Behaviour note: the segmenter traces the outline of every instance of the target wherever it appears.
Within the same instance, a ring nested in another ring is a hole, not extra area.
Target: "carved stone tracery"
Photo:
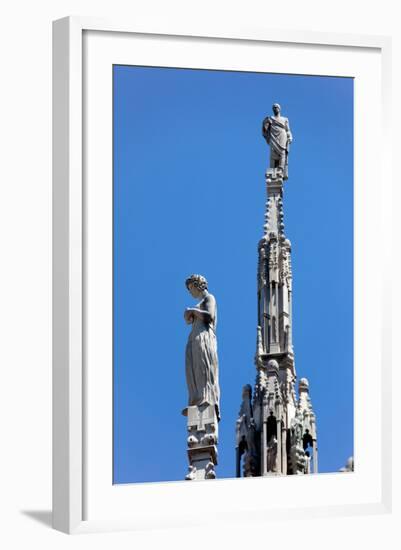
[[[292,341],[292,283],[291,244],[285,235],[283,195],[283,182],[286,177],[281,163],[267,169],[266,176],[267,196],[263,239],[259,242],[257,274],[258,286],[258,320],[255,362],[257,373],[252,402],[250,385],[244,395],[237,426],[237,476],[241,475],[241,460],[245,476],[316,473],[318,471],[316,421],[309,395],[309,384],[306,379],[300,379],[298,399],[295,388],[296,374]],[[284,162],[288,163],[288,151]]]

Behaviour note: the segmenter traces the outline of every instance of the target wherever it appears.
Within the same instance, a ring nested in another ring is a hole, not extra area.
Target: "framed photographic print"
[[[68,18],[54,22],[54,266],[54,434],[54,527],[70,533],[101,529],[157,527],[272,517],[292,517],[325,510],[332,515],[387,511],[391,478],[388,444],[390,433],[385,428],[391,360],[386,342],[386,273],[376,256],[390,254],[384,231],[385,202],[390,183],[385,147],[388,130],[389,42],[384,38],[248,30],[148,29],[85,18]]]

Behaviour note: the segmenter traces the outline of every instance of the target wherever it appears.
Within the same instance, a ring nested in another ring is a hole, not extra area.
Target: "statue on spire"
[[[187,308],[184,313],[185,321],[192,326],[186,349],[186,375],[189,397],[188,406],[198,406],[211,405],[215,410],[217,418],[220,421],[220,410],[219,399],[220,393],[218,375],[218,364],[216,334],[217,316],[216,300],[213,295],[209,293],[207,280],[201,275],[191,275],[186,281],[186,286],[192,297],[201,300],[195,307]]]
[[[278,103],[274,103],[272,107],[273,111],[273,116],[268,116],[263,120],[262,131],[263,136],[270,147],[270,168],[277,168],[281,169],[282,175],[284,180],[288,179],[288,156],[290,143],[292,142],[292,134],[290,130],[288,118],[281,116],[281,108]]]
[[[217,447],[218,439],[218,423],[220,419],[220,392],[218,374],[218,362],[216,337],[217,313],[216,301],[213,295],[209,293],[207,280],[201,275],[193,274],[186,281],[186,286],[192,297],[200,300],[197,305],[186,309],[184,313],[184,319],[192,328],[187,344],[185,357],[186,375],[188,390],[188,405],[183,411],[183,415],[187,417],[188,438],[187,436],[189,467],[185,480],[206,479],[216,479],[215,467],[218,459]]]

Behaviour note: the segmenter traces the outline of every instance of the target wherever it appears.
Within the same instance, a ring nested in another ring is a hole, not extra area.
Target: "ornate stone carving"
[[[187,427],[189,434],[187,440],[188,448],[189,470],[185,479],[189,480],[198,479],[211,479],[216,477],[215,471],[213,466],[213,474],[210,472],[211,468],[210,464],[217,465],[218,422],[215,408],[210,405],[204,405],[202,406],[189,406],[187,409]]]
[[[296,445],[298,447],[302,447],[303,424],[303,419],[302,414],[298,408],[295,415],[295,416],[292,421],[291,426],[292,439],[293,445]]]
[[[290,283],[292,276],[291,270],[290,249],[290,245],[288,239],[286,239],[283,244],[281,248],[280,268],[280,282],[287,285],[287,288],[292,288]]]
[[[292,138],[287,118],[281,116],[279,105],[274,104],[273,115],[263,120],[263,135],[271,148],[270,165],[265,174],[267,198],[263,236],[258,245],[258,270],[257,275],[258,323],[255,362],[257,372],[251,407],[250,400],[251,391],[249,385],[241,409],[248,406],[249,416],[242,412],[237,422],[237,476],[241,476],[241,458],[245,476],[300,474],[318,472],[317,453],[316,421],[309,395],[309,384],[301,378],[298,399],[295,386],[296,374],[292,336],[292,284],[291,243],[285,236],[283,193],[284,180],[288,178],[288,149]]]
[[[301,475],[305,473],[306,462],[306,458],[304,450],[300,446],[294,445],[291,448],[291,455],[292,473],[295,475]]]
[[[279,268],[278,259],[278,252],[277,241],[275,240],[271,240],[269,254],[269,261],[270,281],[274,282],[278,282],[279,279],[278,274],[278,266]]]
[[[303,445],[303,416],[302,412],[298,406],[295,415],[291,423],[291,458],[293,474],[302,474],[306,472],[307,461]]]
[[[205,471],[205,478],[208,479],[215,479],[216,477],[215,466],[213,462],[211,461],[209,461],[206,466]]]
[[[256,428],[255,421],[253,417],[252,396],[252,387],[248,384],[243,387],[242,397],[243,398],[236,426],[236,440],[237,462],[237,477],[240,477],[240,464],[242,459],[243,467],[243,475],[246,477],[251,477],[257,474],[258,462],[258,451],[256,441]]]

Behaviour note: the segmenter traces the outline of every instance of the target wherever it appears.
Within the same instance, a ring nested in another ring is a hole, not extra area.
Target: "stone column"
[[[236,476],[237,478],[241,477],[241,459],[240,450],[238,446],[237,445],[235,454],[236,458]]]
[[[289,288],[288,293],[288,299],[289,319],[289,327],[288,340],[288,351],[291,352],[292,350],[292,292]]]
[[[313,442],[313,473],[318,473],[318,454],[317,443],[315,439]]]
[[[265,228],[266,232],[265,237],[269,244],[267,261],[268,265],[269,302],[267,310],[269,317],[270,330],[269,353],[278,353],[280,350],[280,319],[279,296],[279,290],[280,238],[281,233],[280,208],[283,182],[282,175],[275,167],[266,172],[267,199],[268,209],[268,222]]]
[[[287,474],[287,451],[286,447],[287,443],[287,431],[284,426],[281,433],[282,434],[281,439],[282,444],[281,447],[282,468],[282,474],[285,475]]]
[[[215,466],[218,462],[217,444],[218,440],[218,421],[214,406],[206,405],[205,407],[191,406],[187,407],[187,428],[189,434],[187,440],[188,447],[187,450],[189,462],[189,471],[185,478],[187,480],[191,480],[212,479],[216,478]]]
[[[263,409],[262,430],[261,436],[262,434],[261,441],[261,475],[266,477],[267,473],[267,449],[266,426],[266,419],[267,421],[266,412],[266,407],[264,403]]]
[[[282,441],[281,424],[281,419],[280,417],[277,421],[276,425],[277,435],[277,453],[276,470],[278,474],[282,474]]]

